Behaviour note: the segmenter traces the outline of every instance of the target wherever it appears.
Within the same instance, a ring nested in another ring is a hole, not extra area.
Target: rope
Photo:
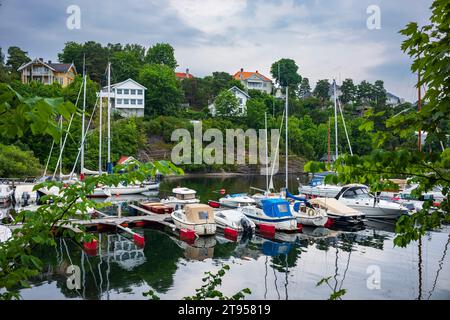
[[[92,112],[88,125],[87,125],[85,133],[84,133],[82,138],[81,145],[84,145],[86,141],[86,137],[90,126],[92,121],[95,110],[97,106],[98,99],[97,99]],[[71,179],[76,169],[77,164],[81,153],[81,146],[80,146],[75,162],[72,170],[70,174],[70,179]],[[85,168],[81,168],[81,170]]]
[[[353,155],[352,149],[348,134],[345,121],[342,110],[341,106],[338,99],[337,98],[337,103],[341,116],[343,123],[344,129],[346,136],[347,141],[349,146],[350,153],[353,157]]]
[[[61,148],[59,156],[52,179],[55,179],[56,172],[58,167],[60,163],[62,158],[62,154],[64,150],[65,145],[70,129],[75,113],[76,112],[74,112],[71,117],[66,133],[63,144]],[[82,88],[83,87],[81,84],[78,94],[75,105],[76,107],[78,104],[78,102],[81,94]]]

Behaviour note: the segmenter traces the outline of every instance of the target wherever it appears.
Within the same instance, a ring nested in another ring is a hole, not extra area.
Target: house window
[[[143,100],[142,99],[138,99],[137,102],[138,105],[142,105],[143,104]]]
[[[136,104],[136,99],[131,99],[131,104],[134,105]]]
[[[138,95],[142,95],[142,90],[140,89],[138,89],[137,92]]]
[[[58,77],[57,79],[59,83],[59,84],[63,85],[64,84],[64,80],[63,77]]]
[[[122,104],[122,99],[117,99],[117,104],[120,105]]]
[[[241,98],[237,99],[239,100],[239,104],[242,105],[243,103],[243,99]]]
[[[135,95],[136,94],[136,90],[134,89],[132,89],[130,90],[132,95]]]
[[[122,94],[122,89],[117,89],[117,94]]]
[[[124,99],[124,104],[127,105],[129,104],[129,99]]]
[[[123,92],[124,94],[128,95],[129,93],[129,89],[124,89]]]

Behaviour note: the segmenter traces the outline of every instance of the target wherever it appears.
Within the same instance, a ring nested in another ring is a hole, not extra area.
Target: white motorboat
[[[274,226],[276,230],[285,231],[296,231],[298,230],[296,218],[292,214],[290,210],[289,202],[284,199],[261,199],[262,209],[255,206],[251,206],[239,207],[238,210],[241,210],[243,214],[253,221],[257,225],[269,225]]]
[[[256,203],[255,199],[249,196],[245,193],[239,193],[235,194],[229,194],[219,199],[219,203],[223,204],[227,206],[234,207],[252,205]]]
[[[8,185],[4,184],[0,184],[0,204],[10,202],[14,193],[13,189]]]
[[[305,185],[299,186],[298,190],[300,194],[303,194],[309,197],[327,197],[334,198],[339,192],[342,188],[341,186],[324,184],[318,184],[314,186],[310,185]]]
[[[34,189],[35,184],[23,184],[15,186],[14,197],[15,203],[24,206],[31,204],[35,204],[37,202],[38,196],[37,191],[32,190]]]
[[[404,214],[408,214],[409,210],[401,204],[380,199],[375,197],[369,193],[369,189],[367,186],[359,184],[350,184],[342,187],[336,198],[340,202],[365,214],[367,218],[395,219]]]
[[[214,213],[213,209],[209,206],[204,204],[187,204],[181,209],[176,210],[172,212],[171,216],[175,225],[179,229],[185,229],[194,231],[197,235],[202,236],[207,235],[211,235],[215,234],[216,230],[216,224],[214,218]]]
[[[10,229],[8,227],[0,225],[0,243],[5,242],[8,240],[12,237],[12,233]]]
[[[238,231],[236,232],[253,231],[256,227],[255,223],[248,218],[243,214],[241,210],[235,209],[226,209],[222,210],[216,210],[214,213],[214,218],[216,223],[218,227],[224,228],[228,228]]]
[[[319,198],[310,199],[309,201],[314,207],[325,211],[330,218],[336,223],[355,224],[363,223],[365,217],[363,213],[340,202],[334,198],[325,198],[317,197]]]
[[[107,187],[109,190],[111,195],[123,195],[138,194],[149,191],[154,190],[159,188],[159,183],[147,183],[149,184],[143,183],[134,183],[125,185],[121,183],[120,183],[116,186],[111,186]]]
[[[196,196],[196,191],[192,189],[182,187],[178,187],[173,189],[172,190],[173,195],[168,197],[165,199],[161,199],[161,203],[174,207],[182,207],[187,204],[192,204],[199,203],[200,201]]]

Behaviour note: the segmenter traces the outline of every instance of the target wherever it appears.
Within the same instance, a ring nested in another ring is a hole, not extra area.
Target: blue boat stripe
[[[257,220],[269,222],[280,222],[294,220],[296,221],[296,218],[294,217],[285,218],[277,219],[270,219],[260,218],[248,215],[245,215],[246,217]]]

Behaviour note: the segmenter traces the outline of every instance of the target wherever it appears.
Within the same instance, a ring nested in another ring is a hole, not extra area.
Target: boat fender
[[[307,214],[310,216],[315,216],[316,214],[315,210],[311,208],[308,208],[307,210]]]
[[[145,245],[145,238],[142,236],[138,234],[134,234],[133,237],[133,239],[136,245],[140,247],[144,247]]]
[[[233,238],[237,238],[238,236],[238,231],[234,229],[230,228],[229,229],[228,227],[224,229],[225,236],[226,235],[227,235]]]
[[[275,234],[275,226],[271,225],[264,224],[260,224],[259,227],[260,227],[260,231],[263,233],[270,234]]]

